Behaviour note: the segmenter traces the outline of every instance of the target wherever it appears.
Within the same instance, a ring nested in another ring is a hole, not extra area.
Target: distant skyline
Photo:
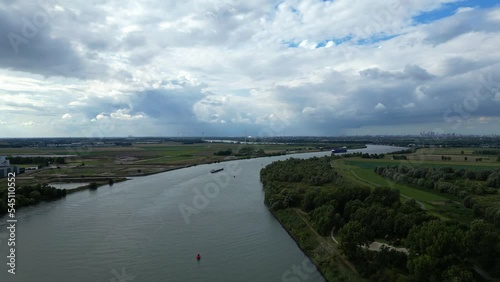
[[[370,1],[366,0],[252,1],[165,1],[129,2],[105,0],[95,4],[82,0],[16,1],[8,0],[0,3],[0,137],[89,137],[138,136],[220,136],[328,136],[351,135],[401,135],[428,132],[480,135],[500,134],[500,5],[497,1],[479,0],[446,0]]]

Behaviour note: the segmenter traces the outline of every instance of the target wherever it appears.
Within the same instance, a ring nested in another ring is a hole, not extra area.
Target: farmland
[[[19,185],[56,182],[81,181],[98,178],[112,178],[116,179],[131,176],[142,176],[195,165],[219,162],[241,158],[260,157],[292,153],[312,152],[322,150],[317,144],[247,144],[195,142],[191,144],[184,142],[161,142],[153,144],[134,143],[129,146],[83,147],[36,147],[0,148],[0,155],[8,156],[23,155],[38,155],[43,156],[66,155],[64,164],[48,163],[24,163],[17,166],[24,168],[42,166],[41,169],[28,171],[17,178]],[[355,148],[363,147],[363,145],[345,144]],[[0,183],[5,183],[6,179],[0,179]],[[231,152],[228,154],[218,154],[221,152]]]

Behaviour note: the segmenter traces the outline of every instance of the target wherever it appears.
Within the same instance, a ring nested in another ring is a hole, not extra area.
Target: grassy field
[[[423,188],[411,185],[396,183],[376,174],[373,169],[378,166],[386,166],[409,165],[401,161],[387,159],[391,156],[386,156],[386,159],[371,159],[353,158],[336,160],[332,165],[338,168],[342,171],[344,176],[353,181],[362,185],[394,188],[399,190],[403,199],[413,198],[420,203],[422,207],[429,211],[429,213],[444,219],[451,219],[466,223],[470,223],[474,218],[473,211],[464,207],[462,203],[462,199],[456,196],[435,191],[435,190]],[[470,167],[446,161],[438,162],[424,160],[421,165],[426,166],[442,167],[444,166],[455,165],[462,167],[469,168]],[[475,169],[487,167],[499,167],[494,163],[482,163],[480,167],[474,166]]]
[[[417,159],[416,157],[409,155],[407,160],[391,160],[389,156],[387,156],[383,159],[365,159],[359,158],[347,159],[346,162],[347,163],[364,168],[373,169],[378,166],[403,166],[414,167],[418,166],[431,167],[445,167],[449,166],[455,168],[475,169],[496,168],[500,168],[500,163],[495,161],[485,161],[477,162],[473,161],[467,162],[459,160],[441,161],[440,157],[435,159],[431,156],[423,159]]]
[[[396,166],[419,167],[431,167],[435,168],[444,167],[450,167],[455,169],[484,170],[493,170],[500,169],[500,163],[495,155],[490,156],[475,154],[473,153],[484,148],[429,148],[427,149],[420,149],[411,154],[406,154],[407,160],[392,160],[393,155],[386,155],[381,159],[371,159],[358,157],[341,159],[334,161],[331,165],[339,167],[344,176],[353,181],[361,185],[365,185],[373,187],[380,186],[384,186],[394,188],[400,191],[402,198],[414,198],[424,208],[430,213],[443,219],[451,219],[467,224],[476,218],[474,215],[474,210],[464,206],[464,199],[449,193],[441,193],[435,190],[417,186],[418,185],[403,183],[396,183],[375,173],[374,168],[378,166],[387,166],[392,167]],[[472,193],[471,196],[474,202],[484,208],[496,206],[500,203],[500,194],[483,194]],[[457,178],[450,181],[461,187],[476,187],[484,185],[484,181]],[[452,158],[449,160],[443,160],[443,159]],[[480,158],[482,161],[475,161]]]

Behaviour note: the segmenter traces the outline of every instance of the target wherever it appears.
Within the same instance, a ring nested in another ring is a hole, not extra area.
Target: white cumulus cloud
[[[378,110],[382,110],[386,109],[386,106],[383,104],[379,102],[374,108],[374,109]]]

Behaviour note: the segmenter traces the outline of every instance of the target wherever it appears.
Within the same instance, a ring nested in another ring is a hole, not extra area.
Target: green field
[[[434,190],[414,186],[405,184],[396,183],[376,174],[373,169],[378,166],[391,166],[398,165],[398,161],[352,158],[354,159],[337,160],[332,165],[340,169],[344,176],[351,180],[363,185],[394,188],[399,190],[403,199],[413,198],[424,208],[434,215],[444,219],[453,219],[465,223],[471,222],[474,218],[473,211],[464,207],[462,203],[463,200],[456,196],[438,192]],[[433,164],[430,166],[436,166],[439,164]]]
[[[360,158],[346,159],[345,162],[355,166],[369,169],[373,169],[378,166],[403,166],[414,167],[418,166],[431,167],[448,167],[470,169],[500,168],[500,163],[496,162],[474,162],[452,161],[430,160],[426,159],[420,160],[413,159],[405,160],[392,160],[387,156],[383,159],[364,159]]]

